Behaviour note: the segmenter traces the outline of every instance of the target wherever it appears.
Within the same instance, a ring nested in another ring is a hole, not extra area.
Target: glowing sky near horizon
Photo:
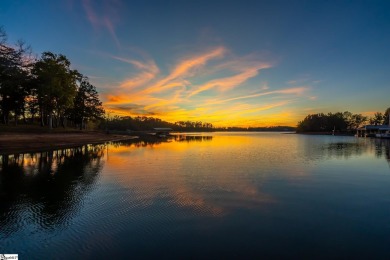
[[[389,95],[390,25],[390,1],[205,1],[138,1],[102,0],[22,1],[2,0],[0,4],[0,24],[6,29],[10,43],[22,38],[31,45],[36,54],[46,51],[65,54],[72,62],[72,66],[88,77],[98,90],[107,112],[111,115],[152,116],[172,122],[185,120],[210,122],[217,126],[247,126],[294,125],[308,113],[346,111],[370,115],[377,111],[382,112],[390,105]]]

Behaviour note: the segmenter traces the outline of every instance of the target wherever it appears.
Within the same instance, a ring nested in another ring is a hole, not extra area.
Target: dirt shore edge
[[[0,136],[0,155],[3,155],[19,153],[25,153],[42,151],[46,151],[69,148],[76,147],[88,144],[96,144],[114,141],[126,140],[138,138],[134,136],[111,134],[107,134],[99,132],[85,132],[83,133],[40,133],[42,134],[34,133],[2,133]]]

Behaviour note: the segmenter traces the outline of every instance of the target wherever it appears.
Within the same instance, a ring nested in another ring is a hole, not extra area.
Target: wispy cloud
[[[116,33],[114,23],[118,18],[118,11],[120,8],[120,1],[110,1],[108,0],[100,1],[82,0],[82,6],[85,12],[87,20],[89,21],[92,26],[96,31],[102,28],[106,29],[117,46],[120,47],[121,45]]]
[[[310,88],[307,87],[296,87],[298,88],[293,88],[277,90],[274,91],[262,92],[254,94],[242,96],[232,97],[233,98],[215,100],[211,100],[207,102],[208,105],[215,104],[222,104],[228,102],[244,99],[248,99],[253,98],[270,95],[279,94],[291,94],[300,95],[302,94]]]
[[[272,61],[262,59],[256,55],[236,56],[224,46],[217,46],[198,53],[193,53],[178,59],[167,73],[157,65],[158,63],[146,55],[140,59],[115,55],[108,56],[112,59],[129,65],[132,71],[130,76],[125,76],[121,84],[117,85],[104,95],[105,100],[104,104],[108,110],[121,115],[154,115],[169,121],[192,120],[201,120],[221,125],[226,121],[244,124],[244,120],[254,122],[254,117],[271,113],[295,103],[297,99],[303,98],[309,99],[310,86],[276,87],[270,86],[265,78],[262,78],[262,70],[269,69],[275,65]]]
[[[292,86],[303,85],[311,84],[312,85],[316,85],[322,82],[319,80],[313,80],[310,75],[303,75],[295,79],[290,80],[286,82],[287,84]]]
[[[190,97],[198,94],[207,90],[215,88],[221,91],[224,91],[229,90],[240,85],[245,82],[249,79],[258,75],[258,70],[262,69],[260,68],[252,68],[233,76],[217,79],[208,82],[198,87],[187,96]],[[267,67],[262,67],[265,68],[269,68]]]
[[[148,109],[164,106],[182,101],[182,93],[186,90],[186,86],[191,86],[191,82],[187,79],[195,76],[201,67],[205,66],[210,60],[222,58],[227,51],[225,47],[219,46],[202,53],[190,55],[178,61],[169,74],[165,76],[162,75],[153,82],[148,83],[153,79],[161,72],[154,61],[142,62],[141,61],[114,56],[111,58],[131,64],[139,70],[139,73],[123,82],[120,87],[125,89],[126,93],[122,90],[120,94],[121,97],[116,97],[111,94],[108,96],[109,106],[119,102],[123,103],[142,99],[142,101]],[[163,97],[153,98],[155,96],[167,91],[171,91],[168,97],[164,98]],[[140,85],[143,89],[135,89],[135,87],[139,87]],[[127,96],[130,98],[125,98],[122,96]]]
[[[196,75],[196,69],[206,65],[208,61],[218,58],[222,58],[227,51],[227,49],[221,46],[208,51],[197,55],[193,55],[178,62],[178,63],[173,69],[170,74],[162,79],[152,86],[148,87],[146,91],[150,93],[156,91],[160,91],[160,88],[169,83],[173,80],[187,78]]]
[[[83,0],[82,3],[82,4],[87,16],[87,18],[93,27],[97,28],[100,24],[99,20],[94,10],[90,0]]]
[[[116,33],[115,30],[112,20],[108,17],[104,17],[104,18],[103,22],[105,26],[109,32],[111,36],[115,43],[116,43],[117,47],[120,47],[121,45]]]
[[[148,60],[145,62],[133,59],[128,59],[116,56],[112,56],[110,57],[114,59],[129,64],[133,66],[139,71],[138,74],[134,75],[130,78],[125,79],[121,84],[120,87],[124,88],[128,90],[132,89],[136,87],[143,86],[149,82],[157,76],[160,71],[156,64],[152,59]]]

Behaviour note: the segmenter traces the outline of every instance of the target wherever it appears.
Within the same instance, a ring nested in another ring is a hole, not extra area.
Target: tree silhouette
[[[387,108],[384,114],[384,123],[385,125],[389,125],[389,119],[390,111],[390,107],[388,108]]]
[[[79,125],[81,131],[84,127],[85,120],[97,119],[101,119],[104,114],[104,110],[102,106],[102,102],[99,100],[98,93],[93,85],[89,83],[88,78],[82,76],[79,80],[81,85],[77,88],[77,92],[73,102],[73,107],[69,110],[69,114],[70,118],[72,118],[75,123]]]
[[[39,107],[41,114],[41,124],[44,125],[45,123],[44,119],[46,114],[50,120],[48,124],[51,129],[52,125],[53,114],[58,119],[63,119],[65,111],[72,106],[76,93],[76,79],[78,72],[70,69],[70,62],[63,54],[54,54],[50,52],[44,52],[40,60],[36,62],[33,71],[35,78],[37,90],[36,89]],[[57,119],[55,123],[59,123]]]
[[[15,124],[17,123],[18,117],[22,114],[24,114],[25,100],[28,93],[28,85],[30,78],[30,74],[31,64],[30,59],[25,59],[28,55],[30,48],[21,41],[18,42],[15,47],[9,46],[6,42],[6,32],[0,27],[0,106],[2,117],[2,123],[8,124],[11,111],[15,118]]]
[[[384,121],[384,114],[380,113],[381,112],[376,112],[373,117],[369,119],[370,123],[370,124],[375,125],[382,125]]]
[[[341,112],[324,114],[325,113],[311,114],[306,116],[304,120],[298,122],[297,131],[300,132],[329,132],[335,130],[340,130],[338,131],[347,130],[355,130],[361,126],[367,121],[367,117],[360,114],[353,114],[350,112],[346,111],[342,113]]]
[[[76,120],[75,124],[80,125],[85,120],[89,120],[93,118],[101,118],[104,112],[95,87],[88,82],[88,79],[77,71],[70,68],[71,63],[65,55],[48,52],[44,52],[38,60],[32,56],[30,47],[26,46],[24,42],[20,41],[13,45],[7,44],[7,35],[4,29],[0,26],[0,109],[1,123],[8,124],[13,115],[15,124],[17,124],[20,116],[23,116],[23,122],[27,124],[26,115],[31,117],[31,123],[34,123],[34,118],[39,114],[42,127],[47,125],[51,128],[60,124],[65,127],[65,118]],[[69,116],[70,111],[73,111],[73,117]]]

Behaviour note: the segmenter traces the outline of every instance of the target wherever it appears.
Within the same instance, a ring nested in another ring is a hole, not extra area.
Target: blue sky
[[[383,112],[390,104],[389,96],[390,24],[390,1],[161,1],[95,1],[91,0],[25,1],[2,0],[0,4],[0,23],[7,32],[11,43],[22,38],[31,45],[36,54],[46,51],[65,54],[79,71],[90,77],[90,81],[97,87],[106,108],[111,114],[156,116],[169,121],[188,120],[199,120],[220,125],[258,126],[271,125],[294,125],[308,113],[348,111],[369,115],[377,111]]]

